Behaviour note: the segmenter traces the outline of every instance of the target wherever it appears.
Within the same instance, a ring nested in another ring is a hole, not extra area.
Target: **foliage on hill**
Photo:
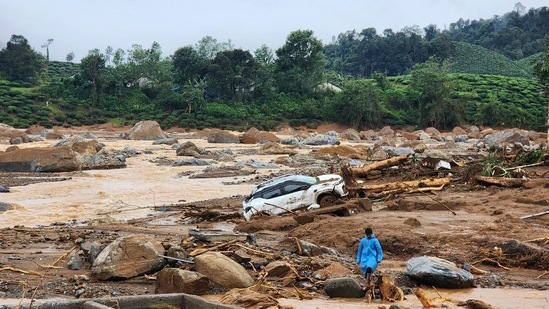
[[[53,61],[48,61],[47,71],[48,77],[52,80],[60,80],[74,75],[80,72],[80,64],[76,63],[69,62]]]
[[[66,62],[49,62],[31,49],[23,36],[13,36],[9,46],[0,52],[0,74],[11,81],[0,81],[0,121],[18,127],[39,124],[48,127],[89,125],[110,121],[127,125],[143,119],[158,121],[164,128],[175,126],[194,128],[216,127],[243,131],[252,126],[267,131],[282,123],[313,127],[321,121],[333,121],[353,126],[359,129],[389,125],[435,126],[444,129],[465,123],[499,126],[504,125],[536,129],[542,124],[548,109],[540,90],[546,86],[549,50],[540,49],[538,42],[548,36],[545,21],[536,18],[546,13],[543,7],[524,20],[520,13],[480,22],[469,21],[454,25],[450,30],[441,31],[433,24],[421,30],[418,26],[406,27],[397,33],[388,28],[380,35],[372,28],[340,34],[334,42],[325,46],[308,29],[292,32],[283,46],[274,52],[264,45],[253,53],[232,47],[230,43],[218,43],[213,37],[205,37],[194,46],[181,47],[171,57],[163,57],[160,45],[154,42],[149,49],[136,44],[128,51],[108,47],[104,54],[95,48],[77,64]],[[500,46],[502,36],[512,38],[521,31],[534,40],[519,50],[515,41],[510,45]],[[467,43],[469,34],[487,43],[491,35],[499,39],[494,41],[495,51]],[[318,86],[331,83],[339,87],[337,91],[323,89]],[[498,52],[498,48],[512,52],[514,61]],[[544,87],[531,77],[534,71]]]
[[[501,16],[496,15],[492,18],[476,20],[464,20],[460,18],[457,22],[451,24],[447,32],[452,40],[462,42],[466,42],[484,47],[502,54],[513,60],[517,60],[525,58],[542,51],[546,42],[549,40],[549,7],[532,8],[527,11],[525,7],[519,2],[515,4],[514,10]]]
[[[503,55],[480,46],[462,42],[454,42],[454,51],[449,59],[451,62],[451,72],[458,73],[489,74],[522,77],[532,77],[532,65],[528,60],[518,61],[513,61]]]

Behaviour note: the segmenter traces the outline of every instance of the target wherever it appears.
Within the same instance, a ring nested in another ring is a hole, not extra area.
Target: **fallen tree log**
[[[482,176],[478,175],[480,176],[475,176],[475,179],[477,182],[489,185],[493,185],[503,187],[522,187],[528,180],[529,179],[515,178],[493,177]]]
[[[429,187],[440,187],[446,185],[451,182],[451,177],[446,177],[444,178],[426,179],[420,180],[400,182],[396,182],[381,184],[359,184],[355,186],[349,187],[348,190],[356,192],[361,191],[369,193],[377,193],[386,191],[399,190],[413,189]]]
[[[350,203],[340,204],[332,206],[327,207],[323,207],[302,213],[298,214],[293,217],[295,221],[302,225],[308,223],[313,222],[315,216],[325,214],[331,214],[338,213],[344,216],[349,216],[355,213],[361,212],[362,211],[366,211],[365,207],[359,202],[357,203]]]
[[[350,168],[352,175],[360,177],[366,176],[370,171],[374,170],[381,169],[397,165],[403,161],[408,160],[409,154],[404,154],[399,156],[380,161],[361,167],[356,167]]]

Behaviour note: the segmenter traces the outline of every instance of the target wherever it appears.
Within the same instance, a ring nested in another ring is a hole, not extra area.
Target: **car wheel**
[[[330,194],[326,194],[326,195],[321,196],[318,201],[318,203],[321,207],[325,207],[334,205],[336,201],[336,197],[334,195]]]

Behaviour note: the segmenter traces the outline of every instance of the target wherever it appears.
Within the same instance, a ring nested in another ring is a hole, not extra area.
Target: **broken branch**
[[[472,265],[484,262],[489,262],[489,263],[497,265],[499,267],[509,271],[512,269],[507,267],[506,267],[502,265],[497,261],[489,258],[484,258],[480,260],[475,262],[471,263]]]
[[[25,270],[17,268],[11,267],[2,267],[1,269],[0,267],[0,271],[6,270],[15,271],[13,272],[18,272],[26,274],[41,276],[44,274],[36,271],[30,270]]]
[[[545,272],[535,278],[535,279],[539,279],[544,276],[548,274],[549,274],[549,271],[545,271]]]

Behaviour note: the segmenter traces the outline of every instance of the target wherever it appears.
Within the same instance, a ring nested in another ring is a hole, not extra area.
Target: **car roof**
[[[280,176],[279,176],[272,179],[266,181],[258,185],[252,190],[252,194],[253,194],[265,188],[270,187],[274,185],[288,181],[299,181],[308,183],[313,183],[317,181],[316,177],[305,175],[288,174]],[[311,182],[311,180],[314,180],[314,182]]]

